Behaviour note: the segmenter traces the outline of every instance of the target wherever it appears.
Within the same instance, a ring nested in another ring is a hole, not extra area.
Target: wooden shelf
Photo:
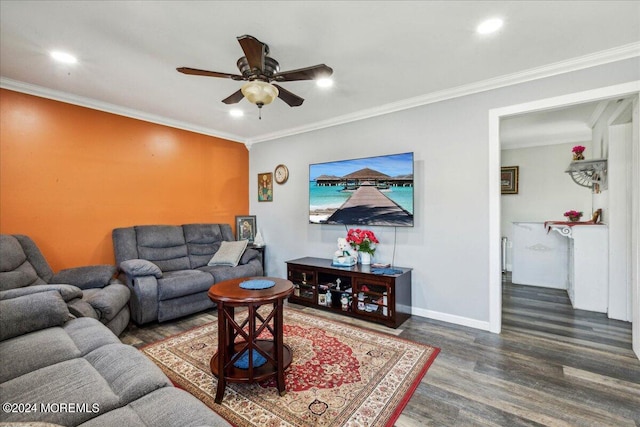
[[[333,267],[331,259],[307,257],[287,262],[287,277],[294,285],[294,293],[288,298],[291,302],[377,323],[396,328],[411,316],[411,268],[391,267],[400,274],[391,275],[373,274],[371,266],[358,264],[351,267]]]

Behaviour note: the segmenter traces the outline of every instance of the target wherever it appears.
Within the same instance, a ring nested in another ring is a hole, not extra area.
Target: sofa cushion
[[[121,284],[112,284],[100,289],[88,289],[83,291],[83,300],[91,305],[98,314],[99,320],[105,323],[113,319],[128,302],[130,297],[130,292],[129,288]]]
[[[158,279],[158,299],[161,301],[180,297],[208,290],[214,283],[214,279],[212,275],[206,272],[198,270],[184,270],[165,273],[161,279]]]
[[[70,312],[73,316],[77,318],[88,317],[98,320],[100,319],[99,314],[89,303],[85,301],[81,298],[77,298],[67,302],[67,306]]]
[[[148,394],[134,401],[127,405],[92,419],[78,427],[109,427],[116,426],[139,427],[172,427],[176,426],[187,427],[205,426],[210,427],[228,427],[230,424],[198,400],[185,391],[172,387],[165,387]]]
[[[162,387],[172,386],[171,382],[162,372],[158,366],[149,362],[148,358],[138,350],[130,345],[120,344],[108,344],[95,349],[84,357],[108,384],[110,388],[119,398],[119,406],[126,405],[150,392]]]
[[[96,320],[91,318],[78,318],[67,322],[63,327],[64,332],[72,339],[75,345],[83,356],[102,346],[110,344],[119,344],[120,341],[115,334],[106,328],[103,324]]]
[[[54,291],[59,293],[65,302],[71,301],[73,299],[82,297],[82,291],[77,287],[72,285],[60,284],[48,285],[44,284],[42,285],[34,285],[26,287],[7,290],[5,291],[0,291],[0,300],[5,299],[9,299],[31,294]]]
[[[255,259],[246,264],[240,264],[236,267],[224,266],[205,266],[200,268],[199,270],[205,271],[212,275],[216,284],[222,281],[236,278],[257,276],[261,276],[263,273],[261,264],[259,260]]]
[[[3,421],[11,422],[22,421],[44,421],[67,425],[77,425],[99,414],[92,411],[95,407],[100,414],[120,406],[120,399],[112,390],[109,383],[94,369],[88,361],[82,358],[75,358],[36,370],[0,384],[0,396],[12,402],[36,402],[43,405],[64,403],[68,402],[81,405],[87,405],[86,410],[78,411],[45,411],[3,414]]]
[[[29,261],[20,242],[15,236],[3,234],[0,237],[0,291],[46,283],[38,276],[37,272]]]
[[[29,372],[73,358],[81,357],[102,346],[109,344],[119,344],[120,342],[115,335],[96,320],[88,318],[81,318],[71,320],[61,327],[50,328],[19,336],[0,342],[0,366],[0,383],[7,381]]]
[[[138,258],[148,260],[157,265],[163,272],[179,270],[190,269],[190,264],[182,227],[178,226],[154,225],[147,226],[135,226],[138,248]]]
[[[111,265],[93,265],[91,266],[87,266],[65,269],[60,271],[51,278],[50,283],[68,284],[76,286],[82,289],[101,288],[108,284],[114,276],[116,272],[115,266]]]
[[[22,247],[17,239],[11,235],[2,234],[0,237],[0,272],[6,272],[15,270],[27,260],[27,257]]]
[[[32,371],[64,361],[79,357],[82,355],[70,336],[61,327],[54,327],[18,336],[8,340],[0,342],[0,379],[0,384]]]
[[[121,270],[130,276],[143,276],[152,275],[158,278],[162,278],[162,272],[158,266],[150,261],[142,259],[132,259],[121,262],[119,266]]]
[[[248,242],[246,239],[241,241],[230,242],[224,241],[221,244],[220,249],[216,252],[207,265],[212,266],[227,266],[236,267],[238,264],[247,246]]]
[[[7,299],[0,300],[0,341],[38,330],[61,325],[70,319],[70,313],[64,301],[58,292],[54,291],[49,291]]]
[[[225,240],[223,236],[223,231],[220,224],[187,224],[182,226],[184,231],[185,240],[187,244],[190,261],[193,269],[206,265],[211,258],[219,249],[222,241]]]
[[[16,270],[8,272],[0,272],[0,291],[26,287],[39,284],[45,284],[36,274],[30,264],[26,263],[21,266],[21,270]]]

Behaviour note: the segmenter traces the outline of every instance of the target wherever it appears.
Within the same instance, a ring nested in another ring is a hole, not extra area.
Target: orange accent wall
[[[234,227],[235,215],[246,215],[249,209],[248,186],[249,154],[244,144],[155,124],[8,90],[0,90],[0,232],[6,234],[25,234],[34,239],[54,271],[70,267],[94,264],[113,264],[112,228],[142,224],[180,224],[202,222],[227,223]]]

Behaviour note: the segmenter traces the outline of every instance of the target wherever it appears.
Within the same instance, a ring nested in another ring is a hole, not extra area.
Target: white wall
[[[587,220],[591,218],[592,208],[591,190],[574,183],[569,174],[564,172],[572,159],[572,147],[576,145],[582,145],[586,147],[585,153],[591,153],[591,141],[503,150],[501,152],[501,166],[519,166],[519,190],[518,194],[501,195],[501,224],[502,236],[506,236],[512,243],[513,229],[512,222],[544,222],[549,220],[562,221],[566,220],[562,213],[572,209],[582,211],[584,215],[582,220]],[[507,269],[511,272],[511,244],[507,253]],[[586,158],[592,158],[587,154]]]
[[[427,105],[395,113],[253,145],[250,152],[250,174],[251,213],[257,216],[258,227],[267,242],[267,268],[271,276],[286,277],[285,261],[303,256],[330,257],[335,250],[336,239],[345,234],[344,227],[308,224],[308,163],[410,151],[415,153],[415,228],[373,228],[382,242],[376,254],[379,261],[391,261],[394,237],[397,242],[394,264],[413,268],[413,314],[420,315],[489,330],[489,245],[490,241],[489,220],[490,192],[500,182],[489,182],[489,110],[496,108],[640,79],[640,60],[634,58],[628,60]],[[289,166],[290,178],[284,186],[274,185],[274,202],[257,202],[256,173],[272,171],[279,162]],[[338,88],[340,70],[335,70]]]
[[[632,166],[631,162],[632,142],[632,123],[615,125],[609,128],[608,153],[608,170],[609,196],[610,206],[607,212],[609,227],[609,275],[608,314],[610,318],[627,321],[632,321],[632,282],[632,258],[631,231],[632,227],[631,198],[631,176]]]

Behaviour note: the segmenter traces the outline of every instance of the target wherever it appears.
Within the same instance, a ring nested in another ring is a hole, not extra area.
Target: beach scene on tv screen
[[[413,226],[414,181],[413,176],[413,153],[397,154],[313,164],[309,165],[309,222],[319,224],[372,225],[389,226]]]

